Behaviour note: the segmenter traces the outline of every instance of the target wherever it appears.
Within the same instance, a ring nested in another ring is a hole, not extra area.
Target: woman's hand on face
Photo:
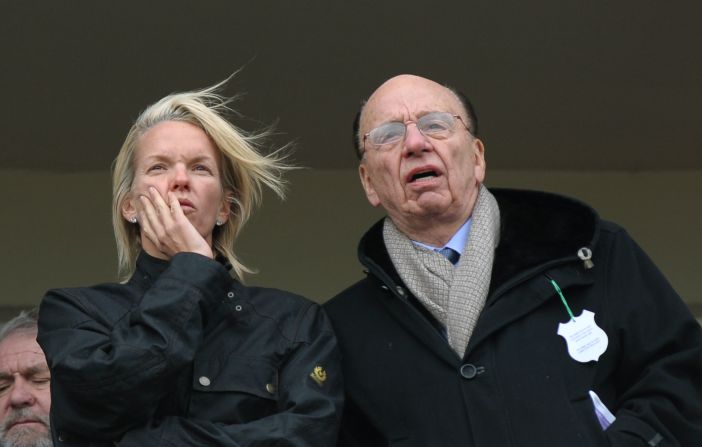
[[[169,258],[180,252],[194,252],[214,259],[211,247],[184,214],[179,202],[173,193],[169,191],[167,196],[168,204],[154,187],[149,187],[149,197],[141,194],[140,201],[142,206],[139,212],[139,220],[143,233],[155,246],[159,250]]]

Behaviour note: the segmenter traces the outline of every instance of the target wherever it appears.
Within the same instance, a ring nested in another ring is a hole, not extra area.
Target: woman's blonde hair
[[[210,137],[221,153],[221,176],[223,189],[229,193],[226,199],[230,202],[231,216],[222,226],[217,226],[213,231],[213,250],[216,257],[224,257],[231,264],[234,276],[242,280],[244,273],[252,272],[239,261],[233,251],[236,238],[253,211],[261,202],[264,184],[283,199],[285,182],[282,178],[283,172],[292,168],[284,162],[286,156],[283,148],[264,156],[261,150],[262,140],[270,135],[269,130],[258,133],[246,133],[233,125],[224,117],[232,112],[228,104],[235,98],[225,98],[218,93],[230,78],[213,86],[200,90],[169,95],[144,110],[132,126],[113,164],[113,188],[112,217],[118,255],[118,269],[120,280],[126,281],[134,271],[137,256],[141,249],[139,225],[128,222],[122,215],[122,204],[130,192],[134,178],[134,158],[140,137],[148,130],[157,124],[167,121],[182,121],[198,126]]]

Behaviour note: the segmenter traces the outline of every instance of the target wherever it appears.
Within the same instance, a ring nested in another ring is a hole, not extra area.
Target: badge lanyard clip
[[[547,276],[547,277],[550,281],[550,282],[560,297],[561,300],[566,309],[567,312],[571,320],[571,321],[575,321],[575,318],[560,288],[556,282],[551,278]]]

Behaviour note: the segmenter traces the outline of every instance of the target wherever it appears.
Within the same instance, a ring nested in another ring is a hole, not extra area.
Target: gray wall
[[[3,253],[0,259],[0,276],[3,286],[0,308],[11,314],[18,308],[37,304],[47,288],[84,285],[114,280],[116,263],[110,218],[110,180],[108,171],[65,173],[0,170],[0,197],[5,206],[0,225]],[[289,175],[290,189],[288,200],[283,203],[268,195],[263,206],[243,232],[237,250],[246,264],[261,271],[247,278],[247,282],[289,289],[321,302],[363,275],[355,257],[356,242],[364,230],[383,214],[367,205],[354,170],[299,170]],[[702,171],[636,172],[488,171],[487,185],[549,190],[577,197],[593,205],[604,218],[615,221],[625,226],[659,266],[699,317],[702,313],[702,294],[698,285],[702,247],[702,212],[699,205],[702,194]]]

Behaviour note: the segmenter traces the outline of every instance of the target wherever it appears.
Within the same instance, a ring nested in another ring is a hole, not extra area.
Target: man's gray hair
[[[38,312],[38,308],[31,308],[33,309],[20,311],[20,314],[11,319],[0,328],[0,343],[4,341],[9,336],[17,332],[24,331],[37,331]]]

